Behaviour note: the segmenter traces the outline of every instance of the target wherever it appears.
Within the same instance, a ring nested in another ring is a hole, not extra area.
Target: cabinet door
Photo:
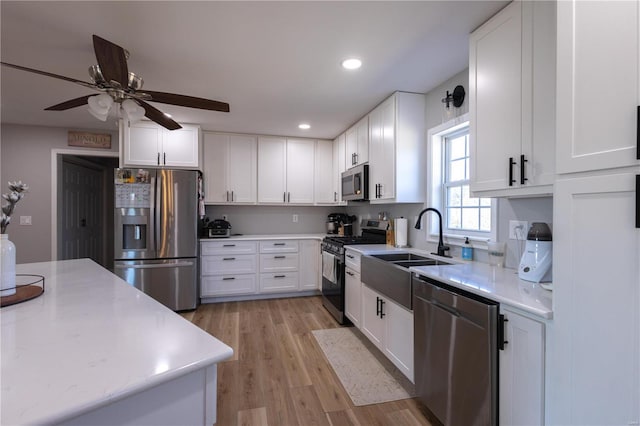
[[[640,323],[638,316],[640,309],[640,229],[636,228],[637,203],[640,166],[625,172],[557,180],[555,184],[554,204],[553,321],[549,326],[552,333],[549,352],[546,401],[550,406],[548,424],[632,424],[640,422],[640,406],[637,401],[640,394]]]
[[[181,129],[171,131],[163,129],[161,160],[162,165],[173,167],[186,167],[195,169],[199,169],[199,126],[183,125]]]
[[[639,104],[639,19],[640,7],[637,1],[606,2],[602,1],[561,1],[557,3],[558,39],[557,111],[560,118],[557,123],[557,172],[567,173],[636,165],[640,163],[637,159],[637,108]]]
[[[124,124],[124,132],[123,161],[125,166],[152,166],[156,167],[160,165],[160,155],[163,133],[163,129],[154,123],[150,122],[141,122],[134,125]]]
[[[500,410],[499,419],[501,425],[544,425],[544,358],[545,354],[544,339],[544,324],[505,309],[502,310],[506,320],[505,327],[505,340],[508,342],[503,350],[499,351],[499,376],[500,389],[499,396],[500,400],[499,405]]]
[[[316,290],[320,289],[320,282],[321,276],[320,269],[321,259],[320,242],[316,240],[303,240],[299,242],[299,288],[301,291]]]
[[[412,382],[414,382],[414,328],[413,313],[390,300],[385,299],[383,307],[384,318],[386,323],[385,326],[384,353],[405,376]]]
[[[346,151],[345,162],[347,166],[347,169],[357,165],[358,142],[357,133],[357,129],[355,125],[346,131],[345,136]]]
[[[210,133],[205,133],[203,137],[203,173],[205,196],[205,203],[225,203],[229,201],[229,185],[227,179],[227,170],[229,163],[229,135]]]
[[[472,191],[504,189],[509,187],[509,157],[518,162],[521,153],[522,127],[522,57],[521,42],[522,38],[521,3],[517,1],[510,4],[477,30],[470,35],[470,61],[469,65],[470,89],[470,122],[471,142],[470,153],[472,160],[470,187]],[[514,180],[518,171],[514,165]]]
[[[357,272],[347,267],[345,270],[345,315],[349,318],[356,328],[361,329],[361,324],[362,293],[361,286],[362,288],[360,273]]]
[[[362,325],[361,330],[365,336],[381,350],[383,350],[383,342],[385,331],[385,323],[384,319],[380,317],[379,313],[380,303],[380,295],[363,284],[361,287],[362,295],[362,306],[361,317]]]
[[[343,133],[334,140],[333,150],[334,162],[334,178],[333,176],[334,198],[335,202],[339,204],[345,204],[347,203],[342,201],[342,194],[341,175],[346,169],[345,157],[346,155],[346,133]]]
[[[337,173],[334,171],[333,154],[333,141],[325,140],[316,140],[315,163],[315,195],[314,199],[316,204],[333,204],[337,202],[337,195],[335,191],[335,181],[334,177]]]
[[[314,183],[315,149],[315,141],[311,140],[297,139],[287,139],[286,154],[286,181],[287,203],[312,204],[314,201]]]
[[[248,135],[232,135],[229,137],[227,177],[229,196],[230,201],[234,203],[253,204],[257,202],[257,137]]]
[[[286,139],[273,137],[258,137],[258,202],[265,203],[276,203],[281,204],[286,202]]]
[[[357,153],[357,164],[361,164],[369,161],[369,125],[367,116],[366,116],[356,124]]]
[[[395,141],[396,129],[395,114],[396,110],[395,105],[395,96],[393,96],[378,106],[370,116],[371,121],[375,115],[375,131],[376,135],[375,148],[373,138],[370,142],[370,194],[373,194],[372,199],[389,201],[395,199]],[[375,187],[376,183],[378,185],[377,192]]]

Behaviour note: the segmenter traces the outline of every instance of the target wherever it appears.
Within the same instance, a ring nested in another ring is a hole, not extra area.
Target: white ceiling
[[[1,5],[1,60],[89,82],[87,68],[96,63],[92,45],[92,34],[96,34],[130,50],[129,70],[143,77],[146,89],[202,97],[230,103],[231,113],[205,111],[156,103],[156,107],[171,114],[177,122],[201,124],[206,130],[327,138],[333,138],[396,90],[425,93],[468,66],[468,34],[509,2],[503,1],[386,1],[214,2],[15,2],[2,0]],[[64,81],[1,66],[1,121],[7,123],[93,129],[115,129],[115,119],[102,123],[94,118],[82,107],[60,112],[44,111],[46,107],[91,93],[90,89]],[[340,62],[349,55],[361,58],[364,66],[359,70],[349,72],[340,68]],[[301,131],[296,126],[303,121],[311,124],[311,130]]]

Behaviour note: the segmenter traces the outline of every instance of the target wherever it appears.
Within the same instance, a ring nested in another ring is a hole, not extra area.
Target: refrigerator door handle
[[[166,268],[185,267],[189,267],[194,266],[195,263],[191,261],[181,261],[173,263],[157,263],[135,264],[120,264],[116,263],[114,266],[114,269],[145,269]]]
[[[156,183],[156,178],[151,176],[150,185],[150,194],[149,194],[151,202],[150,205],[152,209],[150,211],[155,213],[149,215],[149,227],[148,231],[149,244],[148,248],[153,251],[153,257],[157,253],[156,238],[156,223],[158,223],[155,216],[156,208],[155,198],[157,192],[155,187]]]

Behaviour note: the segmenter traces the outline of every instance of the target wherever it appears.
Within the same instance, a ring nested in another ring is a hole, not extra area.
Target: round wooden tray
[[[36,298],[44,293],[44,277],[40,275],[28,274],[16,274],[16,280],[24,283],[16,285],[16,293],[12,295],[0,297],[0,307],[3,307],[12,305]]]

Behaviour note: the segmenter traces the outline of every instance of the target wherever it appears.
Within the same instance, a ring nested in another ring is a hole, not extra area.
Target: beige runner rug
[[[350,327],[337,328],[311,331],[315,338],[355,406],[367,405],[410,398],[414,396],[413,385],[381,354],[377,352],[378,359],[374,354],[378,349],[369,350],[366,345],[372,346],[360,332]]]

